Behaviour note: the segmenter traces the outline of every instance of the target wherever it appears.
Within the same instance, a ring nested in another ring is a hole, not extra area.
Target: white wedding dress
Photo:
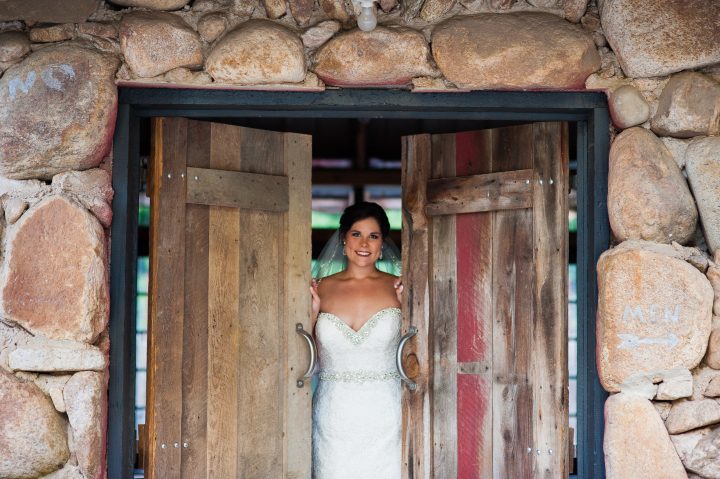
[[[385,308],[376,313],[356,332],[337,316],[329,313],[320,313],[315,328],[320,363],[319,384],[313,400],[313,479],[399,479],[401,474],[401,425],[400,382],[395,363],[395,352],[400,336],[401,311],[397,308]]]

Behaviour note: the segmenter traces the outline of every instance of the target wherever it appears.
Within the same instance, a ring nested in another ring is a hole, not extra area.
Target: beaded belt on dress
[[[376,371],[356,370],[354,371],[334,372],[333,371],[319,373],[319,379],[323,381],[335,381],[361,383],[375,381],[385,381],[389,380],[400,379],[400,374],[396,371]]]

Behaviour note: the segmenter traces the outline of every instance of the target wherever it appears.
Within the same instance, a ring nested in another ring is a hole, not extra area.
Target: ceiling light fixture
[[[360,7],[361,11],[357,18],[357,24],[360,30],[367,32],[374,30],[377,24],[377,18],[375,12],[373,0],[353,0],[356,6]]]

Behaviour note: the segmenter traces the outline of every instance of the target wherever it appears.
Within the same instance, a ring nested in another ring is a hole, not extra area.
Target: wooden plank
[[[311,388],[309,384],[302,388],[297,388],[296,380],[304,372],[309,360],[309,352],[301,337],[295,331],[295,322],[301,322],[306,330],[311,331],[310,296],[306,293],[310,278],[311,250],[310,242],[311,234],[311,188],[312,140],[311,136],[286,133],[284,137],[285,172],[291,180],[289,190],[290,207],[286,217],[283,242],[285,263],[284,272],[286,298],[284,304],[286,309],[284,326],[285,330],[285,344],[287,359],[285,379],[286,383],[287,403],[284,420],[285,428],[284,432],[285,442],[283,477],[290,479],[308,478],[311,474]]]
[[[494,323],[493,336],[493,465],[495,477],[532,477],[533,455],[527,452],[528,447],[534,450],[532,408],[533,393],[531,381],[530,363],[532,347],[532,212],[528,210],[520,210],[513,212],[504,211],[496,213],[494,229],[493,261]]]
[[[533,294],[534,302],[533,375],[534,395],[533,399],[535,424],[534,441],[540,453],[537,457],[532,477],[541,478],[567,477],[568,473],[566,460],[568,453],[567,354],[567,186],[568,166],[567,123],[539,123],[534,125],[534,167],[537,177],[534,188],[534,205],[533,213],[535,285]]]
[[[476,378],[458,378],[458,477],[476,479],[492,476],[492,352],[492,333],[493,329],[492,306],[492,249],[493,213],[477,213],[456,215],[457,231],[456,235],[457,265],[458,354],[459,372],[483,375]],[[490,130],[456,133],[456,173],[462,175],[482,174],[492,172],[492,135]]]
[[[240,211],[234,208],[211,206],[209,214],[208,333],[207,454],[207,477],[239,477],[237,468],[238,446],[238,406],[239,370],[244,366],[240,364],[240,329],[237,323],[240,262],[238,245],[240,233]],[[211,168],[226,169],[237,167],[240,139],[231,126],[213,124],[211,128],[211,147],[210,164]]]
[[[283,272],[284,260],[281,256],[280,242],[284,235],[285,218],[282,214],[251,210],[241,210],[239,220],[242,232],[240,239],[240,265],[241,277],[237,292],[240,302],[237,320],[240,328],[239,377],[237,430],[238,434],[237,477],[281,477],[283,468],[283,424],[286,394],[285,367],[285,315],[281,304],[285,297]],[[278,175],[284,173],[284,143],[282,133],[242,128],[240,151],[243,172]]]
[[[429,416],[430,399],[429,378],[431,373],[428,342],[429,320],[429,284],[427,219],[424,212],[426,200],[426,187],[430,174],[431,140],[429,135],[403,137],[402,150],[403,217],[402,242],[406,252],[403,256],[402,270],[405,284],[410,285],[405,291],[403,302],[403,333],[413,325],[419,332],[406,346],[407,353],[403,362],[408,375],[416,381],[418,387],[414,392],[403,387],[402,400],[403,423],[402,437],[403,479],[430,479],[432,472],[432,453],[430,449],[431,438]]]
[[[431,333],[430,348],[433,356],[432,373],[432,387],[433,477],[458,477],[457,432],[457,329],[456,226],[454,214],[432,218],[429,231],[430,270],[431,274],[430,287],[430,329]],[[432,170],[430,175],[434,178],[451,177],[455,175],[455,134],[433,135],[432,140]]]
[[[426,215],[442,215],[491,211],[497,210],[530,208],[532,204],[532,188],[531,181],[533,174],[531,169],[449,178],[444,178],[431,180],[428,185],[428,203],[426,207]]]
[[[207,205],[233,207],[247,209],[282,212],[288,210],[288,178],[284,176],[254,174],[217,169],[196,168],[188,167],[187,172],[188,179],[187,198],[187,203]]]
[[[183,393],[182,402],[182,457],[181,478],[186,479],[201,479],[207,477],[207,410],[208,362],[208,337],[209,223],[209,207],[202,205],[186,205],[185,239],[185,305],[182,370]],[[210,163],[210,123],[191,121],[188,131],[188,165],[195,167],[208,167]]]
[[[161,118],[153,121],[153,150],[152,154],[153,186],[151,201],[151,231],[150,296],[148,396],[149,413],[148,418],[148,434],[149,466],[147,472],[149,478],[178,477],[180,473],[181,459],[180,449],[172,446],[181,439],[182,394],[182,375],[179,366],[182,361],[182,348],[178,347],[183,341],[184,295],[184,261],[185,181],[180,175],[186,168],[187,120]]]
[[[494,212],[493,239],[493,396],[493,477],[532,477],[534,460],[533,425],[533,386],[531,382],[531,370],[533,327],[533,277],[532,210],[510,210]],[[492,162],[494,171],[507,171],[530,167],[532,159],[532,125],[497,129],[493,131]]]

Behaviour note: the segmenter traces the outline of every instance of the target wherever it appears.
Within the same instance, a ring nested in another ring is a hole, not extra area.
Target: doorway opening
[[[375,117],[312,118],[239,117],[215,116],[207,111],[203,119],[253,128],[276,131],[289,131],[313,135],[313,255],[317,254],[332,230],[343,207],[360,199],[380,202],[389,211],[396,244],[403,248],[400,232],[400,200],[402,193],[400,182],[401,136],[423,133],[451,133],[492,128],[524,123],[528,120],[513,119],[509,120],[385,118],[386,112]],[[577,471],[595,464],[588,450],[598,447],[587,440],[590,425],[598,411],[593,409],[587,379],[595,371],[589,371],[587,361],[592,352],[587,352],[587,324],[577,325],[577,302],[588,301],[577,294],[577,259],[578,223],[593,223],[594,218],[577,213],[577,197],[585,195],[579,202],[587,201],[588,192],[577,185],[588,180],[578,177],[578,168],[587,167],[588,156],[587,137],[589,123],[586,119],[570,122],[570,187],[568,191],[571,214],[568,219],[569,243],[568,287],[569,311],[568,340],[570,415],[570,427],[577,432],[579,421],[584,432],[572,436],[574,445],[579,443],[578,451],[588,451],[571,469]],[[137,270],[137,290],[136,345],[137,370],[126,376],[135,376],[136,392],[133,404],[133,424],[142,424],[142,384],[143,380],[142,359],[146,354],[142,347],[144,305],[147,301],[142,278],[146,260],[140,259],[135,266]],[[154,106],[126,125],[136,133],[128,144],[135,160],[149,155],[149,118],[163,112]],[[148,230],[143,228],[144,211],[149,205],[140,193],[135,201],[139,204],[137,256],[142,259],[144,251],[143,238]],[[587,290],[587,276],[595,271],[580,270],[582,289]],[[578,381],[584,383],[580,388],[581,397],[577,399]],[[181,117],[186,111],[171,111]],[[543,114],[534,113],[535,119],[542,119]],[[143,178],[142,171],[137,171],[137,178]],[[583,304],[581,308],[587,310],[588,304]],[[579,175],[587,175],[587,169]]]

